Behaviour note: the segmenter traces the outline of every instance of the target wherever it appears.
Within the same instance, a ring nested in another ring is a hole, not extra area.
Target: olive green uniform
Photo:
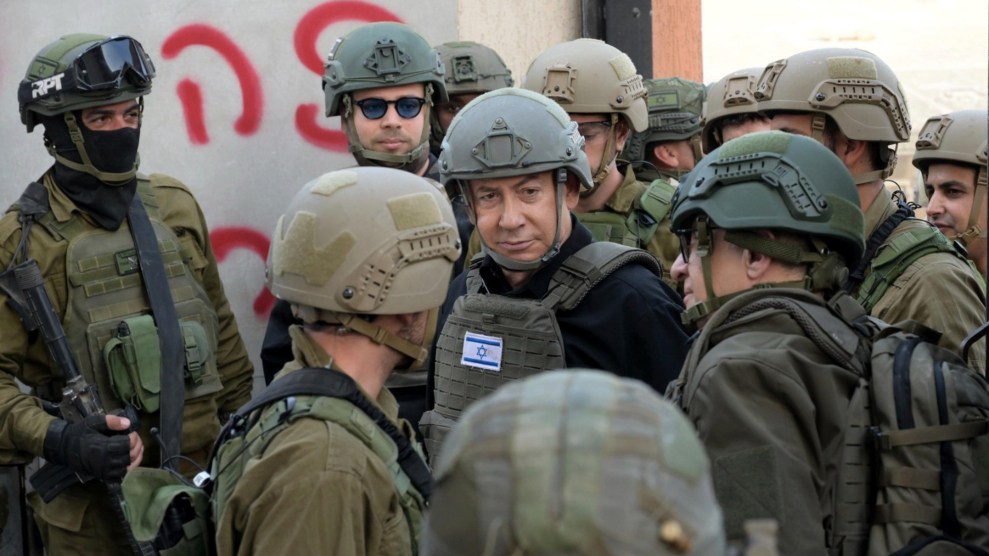
[[[411,527],[403,511],[393,472],[365,443],[339,424],[321,419],[303,418],[293,422],[275,436],[262,454],[247,463],[231,497],[218,519],[217,540],[220,555],[251,554],[324,554],[389,556],[414,554]],[[291,326],[294,358],[278,376],[306,367],[325,367],[330,361],[324,350],[308,339],[299,326]],[[414,434],[407,421],[398,419],[398,404],[388,389],[383,388],[374,403],[414,444]]]
[[[963,339],[982,324],[985,313],[986,294],[984,286],[976,272],[960,258],[948,253],[939,252],[920,257],[906,268],[894,281],[872,310],[871,314],[891,324],[908,319],[916,321],[943,333],[939,345],[957,352]],[[867,237],[874,233],[885,220],[897,210],[897,205],[883,189],[865,214],[865,228]],[[985,341],[981,341],[972,346],[967,363],[974,369],[985,369]],[[920,220],[908,219],[898,225],[883,246],[887,246],[901,234],[930,225]],[[882,246],[876,255],[882,253]]]
[[[209,449],[227,415],[251,398],[253,370],[222,287],[203,214],[190,191],[175,179],[157,173],[150,177],[151,190],[158,205],[157,216],[177,237],[179,250],[185,268],[206,292],[218,317],[216,363],[222,390],[186,402],[183,411],[182,454],[205,466]],[[16,378],[50,401],[57,402],[61,392],[62,372],[52,367],[43,341],[25,331],[15,311],[6,303],[0,303],[0,329],[4,330],[0,351],[0,461],[17,461],[40,455],[48,427],[54,418],[43,410],[40,397],[23,393],[15,382]],[[97,484],[71,487],[47,505],[34,495],[31,500],[50,553],[110,554],[109,545],[115,543],[119,553],[129,553],[104,493]],[[43,225],[35,224],[31,229],[26,256],[37,260],[56,313],[66,318],[69,314],[69,279],[67,275],[67,240],[53,237]],[[45,179],[54,225],[75,223],[92,232],[110,233],[91,222],[63,192]],[[21,237],[21,226],[15,212],[8,212],[0,222],[0,265],[7,268]],[[159,417],[156,413],[141,416],[141,437],[145,447],[142,465],[155,466],[159,464],[158,442],[148,433]],[[121,405],[110,391],[100,391],[104,402],[110,409]],[[126,225],[114,233],[129,235]],[[179,465],[184,472],[192,472],[191,468]],[[89,355],[76,353],[77,360]]]
[[[853,372],[838,365],[811,340],[793,318],[780,309],[759,309],[738,317],[742,310],[767,297],[787,297],[809,308],[813,315],[826,311],[817,297],[801,290],[774,288],[753,290],[734,299],[711,315],[709,323],[693,343],[679,379],[667,392],[693,422],[710,458],[716,493],[724,513],[728,541],[744,541],[743,522],[748,519],[771,518],[779,522],[779,554],[807,555],[826,554],[825,543],[832,541],[827,526],[836,514],[834,493],[842,456],[850,397],[860,378]]]

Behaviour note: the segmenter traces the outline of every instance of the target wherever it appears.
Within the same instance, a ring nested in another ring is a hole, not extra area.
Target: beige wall
[[[459,0],[457,17],[459,28],[459,39],[479,42],[492,48],[501,55],[513,73],[517,86],[521,84],[530,61],[543,50],[551,45],[581,37],[581,2],[577,0]]]

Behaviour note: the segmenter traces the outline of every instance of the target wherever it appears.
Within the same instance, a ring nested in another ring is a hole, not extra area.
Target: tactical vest
[[[82,373],[88,382],[98,386],[106,410],[118,409],[125,403],[137,407],[142,413],[156,413],[160,384],[160,356],[156,332],[146,299],[133,240],[126,221],[115,231],[94,227],[77,215],[64,222],[58,222],[49,210],[36,223],[55,238],[67,242],[66,257],[67,306],[63,324],[69,342]],[[157,237],[164,266],[184,338],[186,369],[176,370],[185,374],[185,399],[189,400],[215,393],[222,388],[215,360],[219,323],[211,300],[188,266],[187,261],[192,259],[170,227],[161,221],[152,185],[148,177],[138,176],[137,189]],[[49,389],[37,393],[53,402],[61,390],[63,382],[56,380]],[[113,362],[115,370],[111,379],[108,362]]]
[[[656,258],[642,250],[607,242],[596,242],[588,245],[567,259],[553,275],[545,295],[540,299],[522,299],[500,295],[481,293],[483,285],[479,274],[480,260],[474,260],[468,272],[466,294],[456,300],[436,343],[434,382],[434,408],[423,415],[420,424],[428,453],[435,457],[445,437],[461,414],[471,403],[486,396],[507,382],[524,378],[543,371],[566,367],[565,348],[555,312],[574,310],[591,289],[616,270],[630,263],[642,264],[659,277],[660,268]]]
[[[251,459],[262,457],[273,438],[300,419],[317,419],[337,424],[358,439],[380,459],[389,470],[408,526],[414,554],[418,553],[425,499],[402,466],[400,450],[390,436],[382,430],[377,422],[347,399],[327,396],[292,396],[270,404],[263,408],[253,424],[242,434],[221,435],[211,467],[212,474],[215,482],[211,499],[214,520],[219,521],[243,474],[245,466]],[[284,380],[301,371],[296,371],[279,380]],[[271,387],[278,385],[276,380]]]
[[[605,241],[632,247],[645,247],[655,234],[659,224],[667,215],[671,208],[671,201],[676,189],[675,185],[664,179],[658,179],[653,181],[633,204],[631,210],[626,214],[608,211],[576,214],[581,223],[590,230],[594,241]]]

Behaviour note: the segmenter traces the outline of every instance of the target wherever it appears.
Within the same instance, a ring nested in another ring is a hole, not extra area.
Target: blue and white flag
[[[474,367],[489,371],[500,372],[503,344],[503,338],[487,336],[466,331],[463,345],[461,361],[461,365]]]

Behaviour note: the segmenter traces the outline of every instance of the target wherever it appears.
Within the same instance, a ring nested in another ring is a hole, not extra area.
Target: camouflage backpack
[[[782,298],[769,298],[753,304],[753,309],[775,308],[788,312],[807,334],[836,363],[860,374],[859,386],[850,399],[844,454],[835,493],[835,514],[828,524],[829,554],[914,555],[967,554],[989,556],[989,504],[989,384],[983,376],[971,370],[957,354],[937,346],[938,333],[910,321],[890,325],[866,314],[863,308],[846,294],[840,293],[828,302],[830,318],[808,312],[806,305]]]

